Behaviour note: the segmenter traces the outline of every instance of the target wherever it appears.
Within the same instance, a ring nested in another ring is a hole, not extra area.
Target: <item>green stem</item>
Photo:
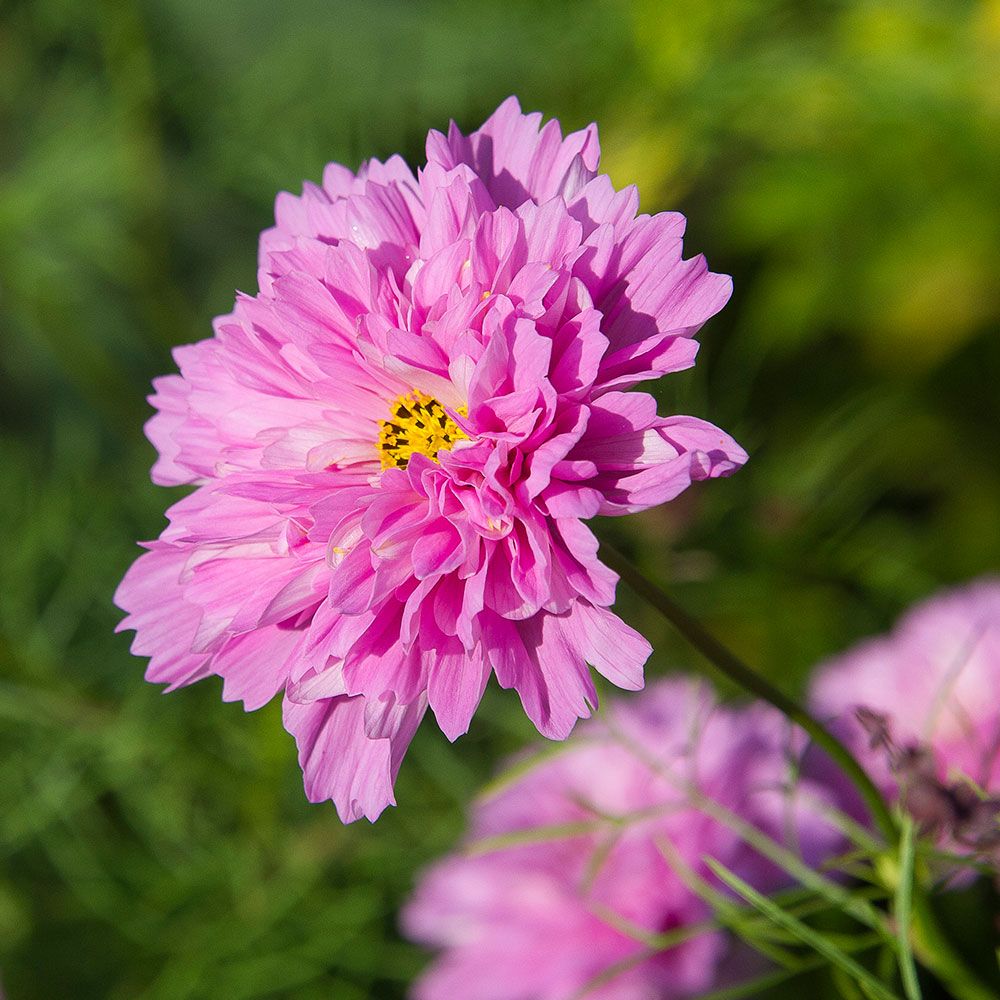
[[[895,845],[899,838],[897,823],[881,794],[866,772],[843,743],[793,699],[772,685],[766,678],[746,664],[673,601],[660,587],[651,581],[617,550],[602,541],[601,552],[603,560],[641,597],[665,618],[720,671],[746,691],[767,701],[800,726],[835,762],[856,787],[874,819],[889,843]]]

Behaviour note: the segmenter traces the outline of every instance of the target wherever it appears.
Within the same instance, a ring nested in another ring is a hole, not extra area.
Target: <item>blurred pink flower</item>
[[[334,163],[299,196],[278,195],[275,227],[261,235],[258,296],[239,295],[233,314],[217,319],[213,338],[174,351],[181,374],[157,378],[148,435],[159,451],[153,481],[199,487],[167,512],[170,525],[128,572],[115,597],[136,635],[133,652],[151,657],[147,678],[172,689],[215,673],[224,679],[223,697],[255,709],[283,690],[285,726],[296,736],[309,799],[333,798],[343,819],[374,818],[391,802],[398,765],[428,704],[451,740],[466,732],[490,674],[517,693],[540,733],[561,740],[597,701],[587,662],[620,687],[639,689],[649,644],[611,612],[617,577],[597,559],[597,541],[582,520],[642,510],[671,499],[695,480],[729,474],[747,457],[729,435],[692,416],[657,416],[655,400],[633,386],[694,364],[697,329],[729,299],[731,279],[709,272],[702,257],[682,260],[683,216],[638,216],[635,188],[618,191],[599,173],[596,127],[562,137],[558,123],[523,114],[512,97],[475,133],[429,133],[426,166],[415,177],[400,157],[366,163],[356,175]]]
[[[687,886],[668,859],[673,853],[703,877],[710,877],[703,856],[715,857],[763,891],[772,891],[788,880],[746,844],[731,827],[699,809],[697,794],[715,801],[776,840],[801,850],[812,865],[839,848],[841,837],[821,816],[830,802],[826,788],[795,772],[805,741],[775,709],[757,704],[744,708],[719,707],[707,686],[686,680],[666,680],[632,698],[615,700],[556,752],[515,764],[499,789],[476,803],[465,848],[425,872],[401,919],[406,935],[444,951],[413,988],[417,1000],[566,1000],[585,995],[590,1000],[667,1000],[704,991],[723,980],[733,944],[722,932],[696,929],[712,912]],[[691,936],[665,951],[650,945],[648,936],[688,929]]]
[[[994,577],[942,592],[906,612],[891,634],[868,640],[819,666],[812,682],[811,702],[814,713],[832,723],[890,799],[903,793],[910,811],[956,850],[994,852],[1000,845],[1000,828],[997,824],[1000,787],[1000,580]]]

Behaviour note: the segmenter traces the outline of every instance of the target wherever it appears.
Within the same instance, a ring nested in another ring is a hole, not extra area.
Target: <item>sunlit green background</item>
[[[455,841],[465,802],[503,756],[533,739],[511,696],[491,693],[469,736],[452,748],[429,724],[414,745],[397,786],[399,805],[377,823],[342,828],[331,806],[308,806],[276,705],[251,716],[221,701],[214,680],[163,698],[118,635],[111,595],[139,540],[157,535],[171,493],[148,484],[152,450],[141,434],[149,378],[172,368],[169,347],[204,337],[237,288],[254,291],[256,234],[270,223],[273,194],[319,176],[324,163],[399,152],[421,164],[423,134],[452,118],[471,129],[509,94],[574,128],[596,119],[613,180],[639,183],[645,211],[679,208],[690,216],[688,247],[736,277],[733,301],[705,330],[699,367],[662,385],[663,408],[705,416],[734,432],[753,457],[737,478],[692,488],[679,502],[630,520],[599,525],[743,654],[794,691],[817,659],[889,624],[904,606],[942,584],[1000,568],[1000,2],[755,2],[501,3],[167,0],[1,0],[0,21],[0,972],[9,998],[212,998],[397,998],[426,958],[398,937],[394,915],[418,868]],[[702,665],[623,590],[619,606],[658,646],[651,672]]]

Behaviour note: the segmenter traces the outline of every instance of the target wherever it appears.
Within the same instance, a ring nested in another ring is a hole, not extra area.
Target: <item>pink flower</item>
[[[1000,786],[1000,578],[985,579],[938,594],[907,612],[889,635],[871,639],[820,666],[812,683],[811,702],[816,714],[830,720],[890,799],[904,792],[908,809],[952,848],[963,853],[993,852],[1000,847],[1000,828],[997,824]]]
[[[629,700],[617,700],[584,726],[555,756],[543,754],[514,767],[504,785],[476,803],[465,849],[432,867],[422,878],[401,919],[407,936],[444,950],[414,987],[416,1000],[568,1000],[585,994],[588,1000],[663,1000],[707,991],[734,970],[725,970],[733,942],[720,932],[694,929],[712,916],[709,907],[685,885],[675,866],[677,857],[703,877],[711,877],[702,857],[711,855],[766,892],[785,882],[780,872],[749,849],[729,825],[709,817],[699,806],[696,793],[715,801],[779,841],[797,841],[813,864],[839,846],[840,837],[815,807],[828,804],[825,790],[809,779],[794,780],[791,763],[805,742],[771,707],[719,708],[707,686],[684,680],[666,680]],[[665,951],[650,941],[650,935],[689,930],[692,935]]]
[[[217,319],[213,338],[174,351],[181,374],[158,378],[147,433],[159,451],[153,481],[198,487],[168,511],[169,526],[127,573],[115,600],[129,614],[120,627],[136,629],[133,652],[151,657],[147,678],[174,688],[215,673],[224,679],[223,697],[255,709],[283,690],[285,726],[296,736],[309,799],[333,798],[343,819],[377,816],[393,799],[392,784],[404,751],[428,705],[451,740],[466,731],[490,675],[516,692],[541,733],[561,740],[597,702],[587,662],[620,687],[639,689],[649,644],[610,612],[618,577],[601,563],[586,518],[640,511],[673,498],[695,480],[729,474],[747,457],[727,434],[692,416],[657,416],[654,398],[633,386],[694,364],[697,329],[727,301],[731,279],[709,272],[703,258],[681,259],[684,219],[676,214],[638,216],[635,188],[616,191],[598,169],[596,128],[562,137],[558,124],[523,115],[512,97],[474,134],[430,132],[426,167],[415,177],[399,157],[365,163],[356,175],[334,163],[300,196],[278,195],[275,227],[261,235],[258,296],[238,296],[233,314]]]

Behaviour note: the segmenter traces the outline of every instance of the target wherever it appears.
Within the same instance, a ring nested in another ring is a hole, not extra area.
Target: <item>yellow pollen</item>
[[[450,450],[456,441],[468,438],[437,400],[416,389],[397,398],[390,406],[390,419],[380,421],[378,447],[382,469],[405,468],[413,454],[420,453],[436,461],[440,450]],[[463,416],[467,413],[463,407],[455,411]]]

